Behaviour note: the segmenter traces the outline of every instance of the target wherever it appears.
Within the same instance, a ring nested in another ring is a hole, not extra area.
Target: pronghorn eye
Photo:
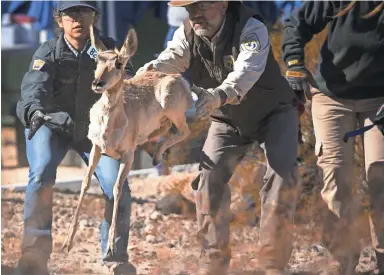
[[[117,69],[121,69],[122,65],[122,63],[118,61],[116,61],[115,66]]]

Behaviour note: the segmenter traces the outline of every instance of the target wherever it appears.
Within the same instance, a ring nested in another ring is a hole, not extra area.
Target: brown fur
[[[107,50],[100,40],[95,37],[91,26],[91,41],[98,51],[97,67],[95,71],[95,79],[92,85],[93,91],[103,94],[90,110],[90,123],[88,137],[92,142],[93,146],[90,154],[89,165],[82,183],[79,201],[67,238],[62,248],[69,251],[72,247],[73,238],[77,227],[79,211],[85,194],[89,187],[91,179],[102,153],[116,159],[120,160],[120,167],[118,176],[113,190],[114,200],[113,214],[108,244],[110,250],[114,252],[114,245],[118,202],[123,184],[131,168],[136,147],[146,142],[151,138],[166,133],[173,123],[178,130],[179,134],[170,134],[164,142],[158,146],[154,158],[155,163],[161,161],[162,155],[167,148],[183,140],[189,136],[190,130],[187,124],[185,114],[193,102],[189,84],[180,74],[166,74],[148,70],[130,79],[125,79],[124,68],[130,58],[135,54],[137,47],[137,37],[135,31],[131,28],[121,50]]]
[[[352,2],[348,4],[345,8],[339,11],[334,17],[340,17],[345,15],[346,14],[355,6],[356,2],[357,1],[352,1]],[[382,3],[376,6],[373,10],[368,13],[364,15],[362,15],[362,18],[369,18],[373,16],[382,10],[384,6],[384,2],[382,2]]]

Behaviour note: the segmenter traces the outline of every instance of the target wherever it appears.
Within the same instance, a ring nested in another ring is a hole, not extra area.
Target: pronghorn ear
[[[132,26],[129,30],[123,45],[119,53],[119,59],[120,57],[122,63],[126,64],[131,57],[134,56],[137,50],[138,44],[137,34],[134,28]]]
[[[91,45],[95,47],[97,51],[98,52],[102,52],[107,50],[105,46],[101,40],[99,38],[97,34],[95,34],[93,25],[91,25],[90,28],[90,33]]]

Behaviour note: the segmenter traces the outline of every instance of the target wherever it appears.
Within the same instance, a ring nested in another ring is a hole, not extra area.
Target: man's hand
[[[291,88],[295,91],[296,95],[299,95],[299,99],[301,97],[299,94],[303,95],[304,103],[306,97],[309,101],[311,98],[311,94],[310,87],[317,87],[316,83],[312,75],[304,65],[301,61],[295,60],[290,60],[287,65],[286,78]]]
[[[142,74],[147,72],[153,70],[154,68],[152,63],[151,63],[147,66],[145,66],[145,65],[140,68],[139,69],[136,73],[136,75]]]
[[[374,122],[382,133],[384,136],[384,103],[379,109],[373,122]]]
[[[203,88],[197,87],[193,85],[191,89],[198,97],[198,99],[196,103],[196,114],[198,118],[204,117],[211,114],[214,110],[218,108],[224,104],[226,100],[226,96],[224,92],[218,89],[207,89],[207,90]]]
[[[35,134],[38,129],[44,124],[52,119],[50,116],[45,115],[42,111],[38,110],[33,113],[30,124],[30,128],[28,138],[30,141]]]

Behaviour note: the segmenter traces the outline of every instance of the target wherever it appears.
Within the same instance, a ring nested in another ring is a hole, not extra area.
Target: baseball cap
[[[97,8],[96,1],[58,1],[57,4],[57,10],[60,12],[73,7],[86,7],[91,9],[95,11],[95,12],[99,12]]]

